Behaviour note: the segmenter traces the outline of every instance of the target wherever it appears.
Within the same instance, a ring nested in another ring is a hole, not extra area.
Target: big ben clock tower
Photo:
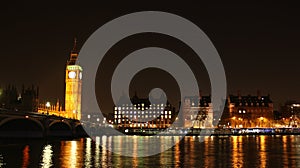
[[[80,120],[81,118],[81,98],[82,78],[82,67],[77,64],[78,54],[78,52],[76,48],[76,40],[75,38],[74,45],[74,46],[70,54],[70,58],[67,62],[66,71],[65,82],[66,86],[65,91],[65,111],[68,118],[71,118]]]

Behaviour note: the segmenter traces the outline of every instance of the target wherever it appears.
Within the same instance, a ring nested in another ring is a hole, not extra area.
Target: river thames
[[[148,150],[147,147],[137,147],[136,143],[143,143],[150,137],[142,136],[132,136],[126,137],[134,144],[125,146],[118,136],[111,136],[95,137],[94,140],[90,138],[86,138],[71,140],[17,140],[13,141],[1,140],[0,153],[0,167],[64,167],[68,168],[77,167],[300,167],[300,136],[296,135],[268,135],[252,136],[232,136],[220,137],[208,136],[204,137],[190,136],[185,137],[173,147],[166,151],[149,157],[126,157],[109,151],[113,148],[118,148],[122,151],[126,151],[128,147],[133,148],[133,155]],[[157,137],[161,143],[156,145],[163,145],[170,142],[179,140],[179,137],[173,136],[163,136]]]

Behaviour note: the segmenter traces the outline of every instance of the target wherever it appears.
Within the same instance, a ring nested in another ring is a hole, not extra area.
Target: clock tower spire
[[[77,40],[75,36],[74,41],[73,48],[70,53],[70,58],[67,63],[67,65],[75,65],[77,60],[78,60],[78,56],[77,45]]]
[[[72,50],[71,50],[69,59],[67,62],[66,70],[65,83],[66,87],[65,92],[65,111],[68,118],[71,118],[80,120],[81,118],[81,96],[82,76],[82,67],[78,64],[77,59],[78,61],[77,41],[75,37],[74,41],[74,45]]]

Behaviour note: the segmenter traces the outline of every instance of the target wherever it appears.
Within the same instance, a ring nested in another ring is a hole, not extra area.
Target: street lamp
[[[99,123],[100,119],[98,117],[97,119],[97,123],[100,127],[102,125]]]
[[[47,114],[48,116],[49,114],[49,109],[51,105],[50,102],[46,102]]]
[[[235,128],[236,126],[236,120],[235,122],[236,117],[235,116],[233,117],[232,118],[234,125]]]
[[[261,127],[263,127],[263,123],[264,117],[260,117],[261,123]]]

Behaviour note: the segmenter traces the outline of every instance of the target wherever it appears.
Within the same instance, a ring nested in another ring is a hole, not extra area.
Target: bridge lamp
[[[49,113],[48,109],[49,109],[51,105],[50,102],[46,102],[47,112],[47,116]]]
[[[46,106],[48,109],[51,105],[50,102],[46,102]]]

